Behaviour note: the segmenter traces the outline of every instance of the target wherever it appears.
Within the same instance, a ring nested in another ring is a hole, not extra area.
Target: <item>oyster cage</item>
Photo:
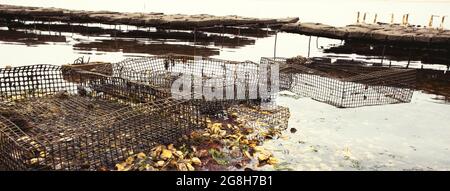
[[[341,108],[346,108],[399,103],[406,103],[411,101],[416,80],[416,71],[413,69],[405,69],[381,67],[366,67],[359,65],[342,63],[336,64],[329,62],[309,60],[308,62],[302,64],[294,63],[287,63],[287,58],[270,58],[262,57],[260,63],[272,62],[276,62],[280,63],[280,90],[287,90],[302,96],[308,97]]]
[[[132,82],[119,78],[86,72],[72,79],[65,75],[61,67],[48,65],[34,65],[21,67],[0,69],[0,169],[6,170],[93,170],[104,167],[110,167],[137,152],[144,152],[156,144],[163,144],[176,142],[178,138],[196,128],[205,128],[205,123],[198,109],[185,100],[161,99],[156,100],[153,96],[159,91],[150,86]]]
[[[289,108],[280,106],[261,107],[261,106],[236,105],[235,105],[227,109],[229,114],[233,116],[237,116],[239,122],[243,122],[244,126],[262,129],[276,129],[282,131],[287,129],[290,116]]]
[[[231,106],[237,104],[258,105],[262,103],[267,104],[271,103],[275,98],[277,91],[272,90],[272,83],[277,83],[278,78],[272,79],[270,74],[272,66],[268,67],[267,72],[267,80],[263,81],[258,78],[261,71],[259,65],[250,61],[240,62],[209,58],[170,54],[166,55],[127,59],[121,62],[109,65],[112,69],[104,68],[106,72],[100,71],[102,74],[112,70],[113,76],[150,85],[158,88],[165,92],[172,97],[182,95],[181,99],[189,99],[193,103],[198,106],[203,114],[214,115],[220,115],[226,113],[226,109]],[[266,83],[269,93],[263,98],[259,92],[261,83]],[[189,83],[176,85],[176,83],[182,80]],[[172,87],[175,83],[177,90],[173,93]]]
[[[219,100],[252,100],[265,99],[270,100],[274,98],[277,92],[272,90],[272,84],[278,83],[278,78],[272,79],[270,73],[272,69],[278,70],[278,68],[273,68],[271,64],[266,70],[262,70],[259,64],[254,63],[250,61],[239,62],[210,58],[198,57],[183,55],[164,55],[160,56],[156,56],[133,59],[128,59],[112,65],[113,76],[121,77],[129,80],[141,82],[170,90],[174,82],[183,78],[190,86],[186,88],[181,86],[179,90],[187,90],[192,93],[190,98],[205,101],[211,101],[207,97],[208,93],[218,95],[214,98],[219,98]],[[270,94],[264,98],[260,93],[260,85],[265,84]],[[266,81],[263,81],[259,78],[264,71],[267,72]]]

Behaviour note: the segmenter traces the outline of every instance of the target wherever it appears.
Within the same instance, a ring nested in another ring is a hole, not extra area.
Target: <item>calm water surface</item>
[[[374,14],[378,14],[378,21],[390,22],[391,13],[394,13],[396,22],[400,22],[402,14],[410,13],[410,20],[411,24],[426,25],[431,14],[440,15],[446,15],[450,9],[450,1],[438,1],[368,0],[363,1],[351,0],[336,1],[330,0],[303,1],[289,0],[274,1],[264,0],[258,0],[240,1],[236,0],[224,1],[196,0],[189,1],[177,0],[138,0],[125,2],[101,0],[95,2],[84,0],[70,0],[66,1],[50,0],[42,1],[20,0],[2,0],[0,3],[18,5],[53,7],[86,10],[106,10],[128,12],[162,12],[170,14],[182,13],[187,14],[198,14],[202,13],[218,15],[237,15],[266,18],[299,17],[302,22],[318,22],[340,26],[355,23],[357,11],[367,12],[367,20],[373,20]],[[76,44],[101,41],[109,37],[88,36],[75,33],[61,33],[65,40],[56,42],[52,41],[41,44],[26,44],[18,42],[5,42],[0,40],[0,50],[2,57],[0,66],[10,65],[14,66],[45,63],[52,64],[62,64],[69,63],[81,56],[90,57],[91,61],[119,61],[126,57],[152,54],[152,51],[123,51],[124,47],[119,45],[115,50],[102,51],[99,47],[86,50],[72,47]],[[229,48],[220,46],[202,45],[214,49],[219,52],[212,57],[236,60],[251,60],[257,62],[261,56],[273,56],[275,37],[272,35],[266,38],[253,38],[254,43],[236,48]],[[285,57],[299,55],[308,55],[308,49],[309,37],[295,34],[279,33],[277,37],[277,44],[276,55]],[[329,56],[338,57],[342,56],[357,59],[380,59],[371,55],[371,57],[354,54],[341,54],[323,53],[323,49],[332,46],[343,43],[341,41],[323,38],[317,39],[313,36],[311,45],[310,56]],[[153,40],[142,38],[136,40],[139,45],[161,43]],[[27,30],[29,32],[44,35],[60,35],[55,32]],[[171,42],[164,38],[163,42],[167,44],[174,44],[193,45],[193,42]],[[444,69],[443,65],[425,65],[424,67]],[[421,62],[413,60],[412,67],[421,67]],[[446,27],[450,27],[450,18],[445,23]],[[404,64],[404,62],[398,63],[394,61],[393,64]],[[435,26],[439,25],[438,21],[435,21]],[[4,31],[8,27],[0,27]]]

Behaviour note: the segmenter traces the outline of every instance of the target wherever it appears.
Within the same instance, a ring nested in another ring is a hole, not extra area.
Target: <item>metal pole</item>
[[[194,28],[194,56],[196,56],[196,28]]]
[[[277,42],[277,31],[275,34],[274,50],[274,60],[276,58],[276,54]]]
[[[221,46],[222,50],[224,46],[224,32],[225,28],[223,24],[222,26],[221,39]]]
[[[381,65],[383,65],[384,58],[386,46],[387,45],[383,45],[382,56],[381,61]]]
[[[409,51],[408,58],[408,62],[406,68],[410,68],[409,67],[411,60],[412,53],[410,52],[412,52],[410,48]]]
[[[239,39],[240,35],[240,28],[238,28],[237,41],[238,47],[240,44],[240,37]]]
[[[311,40],[311,36],[309,36],[308,50],[308,57],[307,55],[308,59],[310,56],[310,52]]]
[[[318,43],[319,37],[317,35],[316,42],[316,48],[319,49]]]

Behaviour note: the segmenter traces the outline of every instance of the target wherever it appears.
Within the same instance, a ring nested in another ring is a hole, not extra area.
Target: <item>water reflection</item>
[[[173,30],[168,30],[122,25],[109,25],[93,23],[88,24],[53,22],[43,22],[15,20],[1,22],[3,27],[0,31],[1,36],[0,41],[7,42],[30,45],[42,45],[52,43],[65,43],[65,45],[73,47],[73,54],[104,55],[109,53],[120,52],[126,55],[135,56],[142,54],[145,55],[158,55],[170,53],[203,56],[207,57],[220,55],[220,49],[234,49],[241,48],[245,46],[254,45],[257,39],[272,36],[274,31],[267,29],[239,27],[226,27],[200,28],[195,31]],[[70,53],[66,56],[70,57]]]
[[[219,55],[218,49],[203,47],[195,47],[190,45],[176,44],[167,44],[156,42],[146,44],[145,41],[135,40],[116,39],[114,40],[104,40],[89,42],[83,42],[75,44],[74,47],[75,50],[91,51],[93,50],[105,52],[112,52],[135,53],[140,53],[154,55],[160,55],[169,53],[191,55],[203,56],[207,57],[215,55]]]
[[[40,44],[45,44],[49,42],[66,42],[66,40],[65,36],[61,36],[47,35],[41,33],[37,34],[33,33],[29,33],[25,31],[4,30],[0,30],[0,41],[2,41],[6,43],[16,43],[29,46]]]
[[[20,29],[29,30],[52,31],[57,32],[76,33],[85,36],[97,36],[108,35],[109,37],[132,38],[139,38],[155,40],[168,41],[173,40],[179,42],[195,42],[200,45],[210,45],[231,48],[237,48],[248,45],[254,45],[255,39],[247,38],[244,36],[259,37],[268,37],[274,32],[262,29],[236,28],[205,28],[195,32],[191,31],[169,30],[160,30],[152,28],[147,28],[132,30],[136,26],[114,26],[94,23],[89,25],[76,23],[68,23],[64,24],[60,23],[32,23],[24,21],[21,22],[14,22],[8,23],[8,27],[15,30]],[[199,32],[199,31],[214,32],[216,33],[211,33]],[[232,34],[227,36],[224,34]]]
[[[384,55],[386,59],[400,61],[419,61],[425,64],[443,64],[448,66],[450,62],[450,47],[423,47],[403,45],[394,45],[376,44],[358,41],[347,41],[342,45],[340,45],[327,48],[323,51],[326,53],[345,54],[357,53],[356,54],[368,56],[374,56],[380,58]]]

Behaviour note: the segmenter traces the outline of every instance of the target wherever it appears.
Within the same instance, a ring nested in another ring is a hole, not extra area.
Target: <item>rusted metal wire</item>
[[[260,63],[271,62],[276,62],[280,63],[280,89],[288,91],[339,107],[344,108],[386,104],[401,103],[410,102],[413,94],[413,90],[416,80],[416,71],[411,69],[403,69],[371,66],[371,67],[358,66],[353,64],[338,64],[309,61],[302,64],[286,64],[286,58],[262,58]]]
[[[241,119],[247,119],[251,122],[257,122],[261,127],[271,129],[286,129],[290,111],[286,108],[276,107],[261,107],[259,99],[248,99],[241,102],[233,100],[225,101],[221,100],[209,101],[202,99],[174,99],[172,92],[168,91],[168,83],[174,79],[156,78],[158,70],[174,73],[181,72],[178,64],[195,63],[191,60],[182,60],[185,56],[168,62],[164,59],[156,64],[141,65],[145,68],[151,67],[150,77],[123,72],[116,74],[118,65],[104,64],[94,68],[88,67],[92,71],[48,65],[37,65],[0,69],[0,169],[5,170],[94,170],[105,167],[110,168],[118,162],[137,152],[145,152],[157,144],[175,143],[184,135],[196,129],[206,127],[207,118],[214,117],[228,120],[233,113],[238,113]],[[212,59],[202,59],[209,61],[201,66],[212,63],[212,67],[199,67],[201,76],[220,79],[223,74],[216,71],[224,71],[223,65],[235,69],[245,65]],[[259,83],[253,70],[246,71],[247,86],[254,78]],[[242,110],[239,104],[244,104],[251,110]],[[133,74],[126,79],[119,75]]]
[[[134,153],[146,151],[156,144],[164,144],[176,142],[178,138],[194,129],[206,126],[205,122],[198,109],[187,100],[159,99],[164,92],[160,92],[157,88],[119,78],[96,73],[79,71],[75,73],[63,70],[60,66],[42,65],[0,69],[0,167],[4,170],[93,170],[103,167],[110,167]]]
[[[192,84],[186,89],[193,93],[188,98],[197,101],[205,111],[214,111],[216,110],[209,107],[226,107],[234,104],[247,103],[253,104],[263,102],[270,102],[276,95],[277,91],[271,91],[269,96],[263,98],[260,93],[259,85],[263,83],[260,78],[261,71],[259,65],[249,61],[239,62],[210,58],[197,57],[182,55],[170,55],[156,56],[133,59],[129,59],[112,65],[113,76],[152,85],[166,90],[166,92],[171,92],[175,81],[181,79],[183,75],[188,76],[188,80]],[[205,95],[213,91],[218,94],[216,98],[212,100],[205,98]],[[268,70],[266,85],[271,88],[270,70]],[[187,88],[183,86],[181,89]]]

